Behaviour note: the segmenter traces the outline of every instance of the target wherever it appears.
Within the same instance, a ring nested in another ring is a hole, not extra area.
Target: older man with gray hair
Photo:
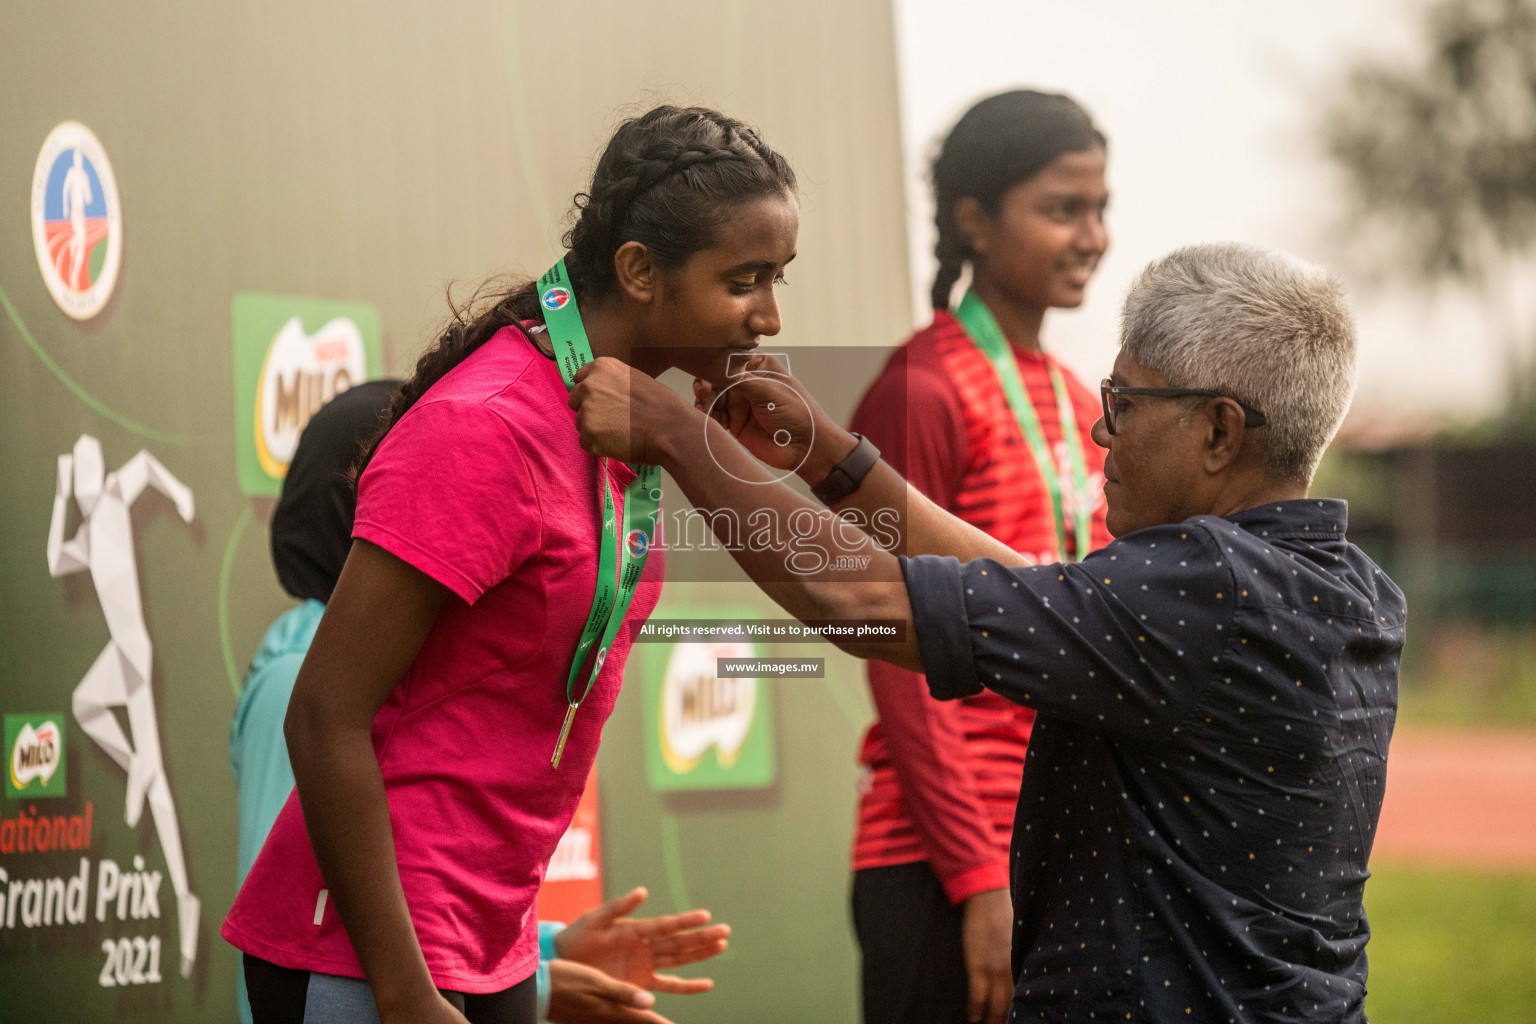
[[[1368,927],[1361,900],[1383,789],[1406,607],[1400,591],[1345,535],[1345,504],[1306,496],[1312,475],[1347,408],[1354,384],[1355,337],[1340,285],[1328,272],[1287,256],[1232,244],[1185,247],[1145,269],[1125,303],[1121,347],[1093,436],[1108,451],[1105,486],[1113,543],[1076,564],[1026,565],[1020,556],[930,504],[819,412],[801,475],[815,485],[831,479],[833,510],[863,515],[905,506],[905,558],[871,547],[868,571],[786,575],[781,551],[740,549],[736,560],[799,619],[905,619],[911,628],[901,643],[839,642],[849,652],[924,671],[935,697],[954,698],[988,689],[1039,711],[1026,762],[1013,841],[1013,1020],[1363,1022]],[[783,458],[762,442],[778,430],[812,436],[770,381],[735,387],[727,426],[705,418],[653,382],[599,361],[571,394],[585,442],[601,453],[664,465],[699,509],[773,509],[780,519],[815,507],[769,478],[732,436],[766,458]],[[831,550],[841,525],[827,521],[823,539]]]

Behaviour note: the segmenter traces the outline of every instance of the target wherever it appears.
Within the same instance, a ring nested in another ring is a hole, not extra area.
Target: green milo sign
[[[235,395],[236,467],[241,492],[251,496],[278,496],[299,436],[311,416],[334,395],[383,372],[379,312],[369,304],[237,292],[232,301],[231,314]]]
[[[637,644],[629,660],[644,672],[644,721],[647,776],[652,788],[659,792],[761,788],[772,785],[776,776],[770,690],[766,680],[718,677],[720,658],[752,658],[761,653],[757,644],[734,639]],[[760,617],[749,610],[713,609],[669,610],[669,616],[751,620]]]
[[[65,718],[63,714],[5,714],[4,731],[6,766],[5,794],[10,798],[33,798],[66,796],[65,749]]]

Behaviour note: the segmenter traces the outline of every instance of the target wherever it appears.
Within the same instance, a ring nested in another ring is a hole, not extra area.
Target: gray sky
[[[916,322],[926,323],[933,234],[926,166],[934,143],[974,99],[1012,86],[1068,92],[1087,106],[1110,138],[1111,247],[1080,311],[1056,311],[1046,320],[1046,345],[1091,384],[1106,374],[1115,353],[1118,306],[1136,271],[1150,259],[1186,242],[1235,240],[1277,247],[1342,270],[1327,239],[1339,206],[1338,178],[1319,150],[1313,125],[1353,57],[1417,53],[1421,7],[1412,0],[1290,0],[1286,4],[1233,3],[1228,0],[1073,0],[896,0],[904,145],[907,167]],[[1374,290],[1346,273],[1360,329],[1360,386],[1352,418],[1469,418],[1494,410],[1502,396],[1502,351],[1469,296],[1428,294],[1399,285]]]

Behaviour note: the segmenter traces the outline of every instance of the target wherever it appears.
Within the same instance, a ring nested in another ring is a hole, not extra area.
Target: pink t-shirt
[[[606,463],[620,507],[631,470],[582,452],[557,366],[516,329],[506,327],[437,383],[393,426],[361,480],[354,535],[382,547],[454,591],[411,666],[376,716],[371,733],[387,792],[400,876],[418,938],[437,987],[471,993],[502,991],[535,972],[538,956],[535,899],[549,859],[574,812],[620,686],[631,629],[621,628],[592,691],[577,713],[559,770],[548,764],[566,711],[566,674],[594,596],[600,525],[599,474]],[[296,794],[290,794],[221,931],[234,946],[279,965],[362,978],[363,972],[318,870]],[[658,551],[650,558],[627,619],[644,621],[659,599],[663,565]]]

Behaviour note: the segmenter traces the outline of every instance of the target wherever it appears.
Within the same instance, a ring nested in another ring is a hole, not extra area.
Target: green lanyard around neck
[[[599,474],[602,492],[602,512],[596,593],[566,680],[567,711],[551,760],[551,769],[558,768],[576,712],[592,688],[636,592],[654,535],[659,500],[659,468],[652,466],[632,466],[636,478],[625,488],[622,530],[617,522],[610,478],[603,459]],[[562,379],[569,390],[573,385],[575,372],[594,358],[563,257],[537,282],[539,300]],[[582,667],[595,642],[598,646],[585,686],[577,695]]]
[[[1038,416],[1025,386],[1012,349],[995,318],[975,290],[970,288],[955,311],[956,317],[974,344],[991,361],[1006,398],[1046,485],[1052,504],[1059,557],[1068,560],[1063,493],[1056,460],[1045,440]],[[1062,435],[1065,442],[1072,479],[1075,546],[1072,553],[1074,560],[1080,560],[1087,554],[1091,540],[1091,508],[1088,499],[1087,469],[1072,402],[1059,369],[1048,361],[1048,367],[1057,403]]]

